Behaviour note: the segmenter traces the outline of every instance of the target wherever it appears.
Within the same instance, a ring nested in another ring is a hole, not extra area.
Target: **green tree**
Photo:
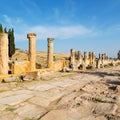
[[[13,28],[8,30],[7,32],[6,26],[4,29],[2,26],[2,24],[0,24],[0,33],[4,33],[2,32],[7,33],[8,33],[8,49],[9,57],[13,57],[12,56],[15,52],[15,43],[14,38],[15,40],[14,35],[14,29]]]
[[[9,49],[8,53],[9,51],[9,57],[13,57],[11,56],[15,53],[15,49],[14,36],[14,29],[12,28],[13,29],[9,29],[8,32],[8,37],[9,43],[8,41],[9,46],[8,51]]]
[[[4,33],[7,33],[7,30],[5,26],[4,31]]]
[[[3,31],[3,28],[1,23],[0,25],[0,33],[4,32]]]

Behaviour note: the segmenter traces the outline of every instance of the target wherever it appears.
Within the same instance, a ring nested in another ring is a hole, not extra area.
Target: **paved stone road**
[[[78,120],[80,117],[80,113],[77,111],[75,112],[63,109],[60,108],[64,106],[65,102],[66,103],[77,96],[78,96],[78,91],[84,86],[92,82],[95,82],[100,81],[103,76],[102,77],[98,75],[93,74],[81,73],[72,73],[72,75],[69,73],[60,73],[60,75],[56,74],[57,73],[52,73],[52,75],[50,75],[55,77],[51,79],[53,80],[43,82],[39,81],[35,83],[27,84],[21,88],[15,88],[10,91],[2,92],[0,94],[0,120]],[[57,110],[59,110],[59,116],[58,118],[48,118],[50,113],[51,114],[53,115],[58,113]],[[103,116],[99,116],[99,118],[94,120],[96,120],[106,120]],[[93,120],[93,116],[88,116],[91,118],[89,119],[81,119],[84,120]],[[120,70],[120,68],[117,67],[117,70]],[[63,115],[64,116],[63,118],[59,117],[62,116]],[[73,112],[75,114],[70,114]],[[108,71],[111,69],[107,69]],[[48,117],[46,116],[47,114],[48,116]]]

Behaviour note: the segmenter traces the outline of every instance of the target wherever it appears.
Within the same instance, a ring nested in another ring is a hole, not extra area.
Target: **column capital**
[[[47,38],[48,42],[52,42],[54,39],[55,38]]]
[[[27,39],[28,38],[36,37],[36,34],[34,33],[28,33],[27,35]]]
[[[70,49],[71,52],[75,52],[75,49],[71,48],[73,49]]]

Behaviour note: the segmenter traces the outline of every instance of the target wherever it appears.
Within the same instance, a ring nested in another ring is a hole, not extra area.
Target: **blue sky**
[[[0,0],[0,23],[5,27],[10,28],[14,28],[15,33],[15,37],[16,47],[23,49],[28,49],[28,44],[27,33],[31,33],[33,32],[37,34],[37,51],[47,51],[47,37],[51,37],[55,38],[54,45],[54,53],[69,53],[70,49],[73,48],[78,51],[78,50],[90,52],[88,51],[94,51],[97,55],[100,53],[106,53],[112,57],[117,57],[117,53],[120,48],[120,0]]]

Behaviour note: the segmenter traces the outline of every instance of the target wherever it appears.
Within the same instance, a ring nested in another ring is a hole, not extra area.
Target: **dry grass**
[[[46,67],[47,61],[47,53],[45,52],[36,52],[36,63],[41,64],[42,68]],[[22,50],[16,50],[15,54],[13,55],[12,60],[28,60],[28,51]],[[57,53],[55,53],[54,56],[54,60],[59,60],[63,58],[68,58],[69,56],[69,54]]]

